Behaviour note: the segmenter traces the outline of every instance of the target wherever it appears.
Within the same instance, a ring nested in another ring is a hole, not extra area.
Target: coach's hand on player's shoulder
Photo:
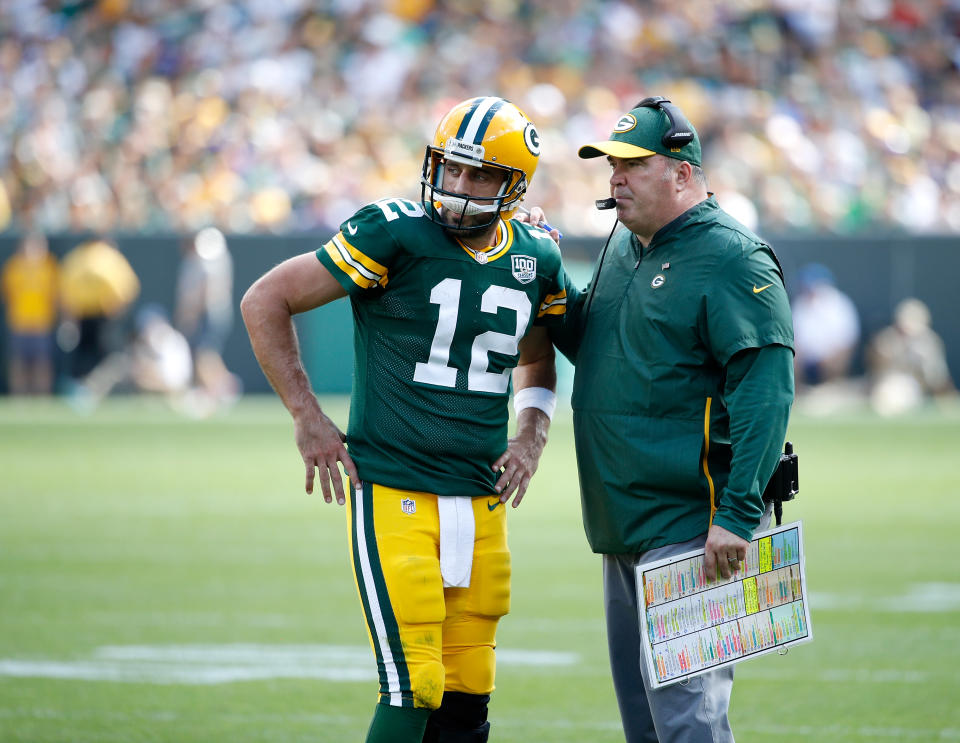
[[[308,414],[295,417],[294,422],[296,443],[304,461],[306,472],[305,491],[310,495],[314,489],[315,470],[318,470],[320,485],[324,499],[328,503],[332,502],[332,495],[335,494],[338,504],[343,505],[345,501],[342,477],[338,465],[339,461],[352,482],[359,483],[359,478],[355,465],[344,444],[346,436],[323,412],[318,409]]]
[[[562,235],[559,230],[553,227],[547,222],[544,211],[540,207],[536,206],[527,211],[521,208],[514,217],[515,220],[533,225],[542,229],[547,232],[554,241],[559,244]]]
[[[492,464],[493,472],[501,472],[494,489],[500,494],[500,503],[506,503],[515,492],[512,505],[515,509],[522,500],[532,478],[537,469],[547,438],[549,419],[542,411],[534,408],[528,408],[521,413],[516,434],[509,439],[506,451]]]

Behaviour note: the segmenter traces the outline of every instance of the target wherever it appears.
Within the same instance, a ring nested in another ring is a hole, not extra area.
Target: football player
[[[488,739],[487,704],[494,685],[496,627],[510,606],[510,556],[506,539],[506,503],[518,506],[536,469],[555,404],[554,353],[545,328],[564,319],[566,293],[559,249],[546,230],[514,219],[537,166],[540,144],[537,129],[516,106],[498,97],[478,97],[457,104],[442,119],[424,156],[420,202],[390,197],[363,207],[340,226],[340,231],[317,251],[289,259],[258,279],[240,304],[257,359],[294,419],[296,442],[306,466],[306,492],[311,493],[317,469],[324,499],[347,505],[351,556],[355,578],[380,678],[379,700],[367,736],[368,743],[481,743]],[[320,409],[302,365],[290,316],[349,295],[354,318],[355,369],[347,435]],[[508,402],[512,377],[517,429],[508,441]],[[349,475],[350,489],[344,493],[339,466]]]

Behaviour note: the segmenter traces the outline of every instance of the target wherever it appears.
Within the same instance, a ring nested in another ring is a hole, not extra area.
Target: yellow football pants
[[[472,498],[476,540],[469,588],[444,588],[440,570],[439,547],[440,526],[436,495],[365,483],[352,490],[347,513],[352,565],[370,640],[378,663],[381,704],[437,709],[445,690],[488,695],[494,688],[495,664],[495,635],[498,619],[508,613],[510,602],[510,557],[506,536],[506,510],[496,496]]]

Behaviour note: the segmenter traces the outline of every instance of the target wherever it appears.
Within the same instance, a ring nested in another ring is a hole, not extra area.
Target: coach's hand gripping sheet
[[[753,538],[739,570],[728,580],[721,579],[708,583],[703,568],[703,549],[637,566],[637,594],[643,596],[640,621],[644,633],[643,652],[651,687],[656,688],[684,680],[726,664],[738,662],[774,651],[784,652],[788,646],[813,640],[805,575],[801,522],[794,522],[760,533]]]

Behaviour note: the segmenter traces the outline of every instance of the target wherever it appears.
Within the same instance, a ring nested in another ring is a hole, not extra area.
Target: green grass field
[[[302,491],[302,468],[285,412],[275,398],[245,400],[227,415],[204,421],[184,420],[154,400],[113,400],[89,417],[78,417],[61,403],[0,402],[0,741],[30,743],[167,741],[181,743],[284,741],[360,742],[375,701],[376,682],[348,563],[344,511]],[[801,495],[785,507],[785,521],[803,520],[814,639],[782,656],[770,655],[740,664],[731,713],[740,743],[960,741],[960,487],[957,483],[960,414],[928,412],[892,422],[861,413],[830,419],[795,417],[789,433],[801,458]],[[513,612],[500,624],[498,686],[491,705],[492,741],[611,742],[623,740],[607,666],[600,594],[600,560],[587,549],[581,527],[569,411],[560,411],[537,477],[522,507],[509,515],[514,569]],[[331,400],[328,408],[345,425],[345,401]]]

